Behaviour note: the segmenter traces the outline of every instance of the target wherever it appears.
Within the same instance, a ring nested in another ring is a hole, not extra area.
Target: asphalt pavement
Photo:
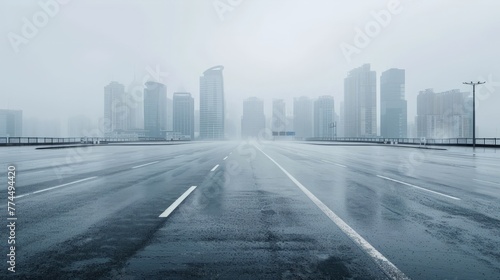
[[[500,153],[452,149],[448,150],[416,149],[383,145],[319,145],[302,142],[184,142],[178,145],[105,145],[60,149],[36,149],[32,147],[0,147],[2,189],[1,202],[5,209],[0,217],[8,225],[7,204],[7,169],[11,164],[16,168],[15,181],[15,272],[8,271],[9,229],[4,226],[0,238],[4,259],[0,277],[7,279],[500,279]]]

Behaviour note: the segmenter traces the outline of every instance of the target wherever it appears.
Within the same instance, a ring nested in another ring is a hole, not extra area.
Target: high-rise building
[[[293,113],[293,118],[295,134],[296,139],[305,139],[314,136],[313,131],[313,102],[310,98],[302,96],[298,98],[294,98]]]
[[[150,137],[163,137],[167,129],[167,90],[165,85],[161,83],[150,81],[145,84],[146,88],[144,90],[144,127],[146,135]]]
[[[275,99],[274,101],[273,99],[272,124],[272,131],[278,133],[282,132],[286,132],[288,128],[287,125],[286,105],[284,100],[282,99]]]
[[[22,110],[12,110],[0,109],[0,136],[5,137],[7,136],[12,137],[19,137],[23,136],[23,125]]]
[[[345,127],[345,113],[344,108],[344,104],[343,100],[340,104],[339,121],[337,125],[337,137],[344,137],[345,135],[344,129]]]
[[[173,132],[178,133],[182,136],[189,136],[192,141],[194,138],[194,100],[190,93],[178,92],[173,94]]]
[[[345,122],[344,132],[346,137],[373,137],[377,135],[377,123],[376,72],[370,70],[370,64],[366,64],[350,71],[344,81],[344,100],[345,106],[344,110]]]
[[[335,121],[334,100],[333,96],[322,96],[314,101],[314,137],[327,137],[331,138],[335,136],[335,131],[336,125]]]
[[[381,121],[381,136],[388,138],[407,138],[407,102],[405,99],[405,70],[392,68],[382,73],[380,80],[380,103],[381,105],[380,109]]]
[[[472,101],[469,93],[461,92],[457,89],[439,93],[435,93],[431,88],[420,92],[417,98],[417,136],[421,137],[441,139],[446,138],[468,138],[472,137]]]
[[[194,120],[194,124],[195,138],[199,137],[200,131],[200,112],[199,110],[195,110],[194,113],[195,118]]]
[[[216,139],[221,140],[225,138],[225,119],[224,96],[224,85],[222,72],[224,68],[223,66],[215,66],[205,71],[200,79],[200,138],[214,140]]]
[[[166,124],[168,132],[173,130],[173,111],[173,100],[167,97],[167,124]]]
[[[264,112],[264,101],[255,97],[251,97],[243,101],[243,114],[241,120],[241,134],[242,138],[256,137],[260,136],[258,135],[265,130],[266,124],[265,125],[266,120]]]
[[[132,115],[130,106],[126,102],[126,98],[125,89],[124,85],[113,81],[108,85],[104,87],[104,110],[105,126],[104,131],[106,135],[114,133],[119,133],[127,130],[130,128]]]

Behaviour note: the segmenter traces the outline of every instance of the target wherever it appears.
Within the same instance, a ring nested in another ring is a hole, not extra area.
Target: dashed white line
[[[347,166],[340,164],[324,160],[321,160],[321,161],[326,163],[333,164],[340,167],[347,168]]]
[[[219,164],[218,164],[212,168],[211,171],[212,172],[216,170],[219,166]]]
[[[136,166],[132,167],[132,169],[134,169],[150,165],[160,162],[158,161],[154,161],[156,162],[151,162],[149,163]]]
[[[500,183],[499,183],[488,181],[476,179],[472,179],[475,181],[485,183],[491,184],[498,185],[500,186]]]
[[[357,245],[366,253],[370,256],[373,260],[390,279],[409,279],[406,275],[393,264],[384,256],[339,217],[323,203],[303,185],[273,159],[261,150],[259,147],[255,146],[257,149],[273,162],[276,166],[280,168],[295,185],[301,189],[307,197],[311,199],[316,206],[325,214]]]
[[[33,194],[35,194],[51,190],[63,187],[74,184],[90,180],[98,177],[96,176],[92,177],[91,177],[83,179],[68,183],[52,187],[36,191],[27,194],[16,196],[16,198],[19,198]]]
[[[225,160],[229,157],[227,156],[222,159]]]
[[[402,184],[408,186],[415,188],[432,193],[442,196],[452,199],[456,200],[460,200],[462,199],[452,196],[448,195],[435,191],[431,190],[421,187],[411,184],[401,181],[386,177],[385,176],[377,175],[377,177],[387,180]]]
[[[189,196],[190,192],[191,194],[196,188],[196,186],[192,186],[184,193],[173,203],[158,217],[162,218],[166,218],[167,217]]]

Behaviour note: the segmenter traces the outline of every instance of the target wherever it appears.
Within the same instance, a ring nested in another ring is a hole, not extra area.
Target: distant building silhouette
[[[77,115],[79,116],[73,116],[68,119],[67,128],[67,136],[69,137],[73,137],[92,136],[92,122],[88,117],[81,115]]]
[[[293,111],[293,118],[295,134],[296,139],[305,139],[314,136],[313,129],[313,100],[307,97],[303,96],[298,98],[294,98]]]
[[[445,138],[472,138],[472,100],[469,93],[461,92],[457,89],[439,93],[435,93],[431,88],[420,92],[417,98],[417,133],[418,137],[436,138],[438,139]]]
[[[132,119],[130,108],[126,102],[126,97],[124,85],[113,81],[108,85],[104,87],[104,114],[105,122],[104,131],[106,135],[126,131],[130,128]]]
[[[242,138],[246,138],[253,137],[257,138],[261,132],[265,131],[266,125],[266,119],[264,113],[264,101],[255,97],[251,97],[243,101],[243,114],[241,120],[241,134]]]
[[[376,72],[370,70],[370,64],[366,64],[358,68],[352,69],[344,80],[344,111],[345,123],[344,132],[346,137],[373,137],[377,136],[377,122],[376,77]]]
[[[322,96],[314,101],[314,137],[334,137],[334,130],[336,125],[335,121],[334,100],[333,96]]]
[[[345,137],[345,116],[344,103],[342,100],[340,103],[339,121],[337,124],[337,137]]]
[[[195,109],[194,114],[195,118],[194,119],[194,126],[195,138],[198,138],[200,134],[200,111]]]
[[[405,99],[405,70],[392,68],[382,73],[380,80],[380,102],[381,106],[380,110],[381,120],[381,136],[389,138],[407,138],[407,102]]]
[[[178,133],[182,136],[189,136],[191,140],[194,140],[194,100],[190,93],[178,92],[173,94],[173,129],[174,133]]]
[[[23,118],[23,136],[28,137],[63,137],[61,121],[58,119],[43,119],[39,117],[30,117],[28,118]]]
[[[200,138],[213,140],[217,139],[221,140],[225,138],[225,119],[224,96],[223,66],[215,66],[205,71],[200,79]]]
[[[272,110],[272,131],[280,133],[281,132],[286,132],[288,128],[287,125],[286,105],[284,100],[282,99],[274,99],[272,105],[273,103]]]
[[[0,136],[3,137],[9,136],[10,137],[19,137],[23,136],[23,123],[22,110],[12,110],[0,109]]]
[[[168,131],[172,131],[173,129],[173,108],[173,99],[167,97],[167,121],[166,126]]]
[[[149,81],[145,83],[146,88],[144,90],[144,128],[146,132],[146,136],[153,137],[164,137],[165,132],[167,129],[167,90],[165,85],[161,83]]]

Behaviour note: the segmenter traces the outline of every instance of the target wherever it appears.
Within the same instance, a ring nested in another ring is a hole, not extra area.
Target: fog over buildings
[[[500,137],[500,55],[500,38],[495,35],[500,27],[497,12],[500,7],[499,1],[359,1],[303,0],[201,1],[118,1],[62,1],[50,0],[32,1],[23,0],[0,2],[0,32],[4,39],[0,41],[0,110],[22,110],[23,136],[76,136],[69,123],[87,130],[89,124],[95,127],[106,114],[104,88],[113,82],[122,85],[125,93],[142,98],[146,82],[153,81],[166,85],[165,102],[171,107],[174,92],[190,92],[201,119],[195,119],[195,129],[205,138],[221,138],[222,128],[227,136],[240,137],[244,100],[255,96],[263,101],[267,127],[271,127],[274,100],[282,100],[285,126],[303,134],[314,133],[303,129],[294,117],[294,99],[303,96],[314,102],[320,96],[333,96],[335,106],[334,112],[339,114],[338,133],[348,136],[382,135],[382,113],[398,115],[404,106],[391,105],[381,97],[382,73],[390,69],[405,70],[404,87],[408,127],[417,132],[417,98],[420,92],[431,89],[438,93],[456,90],[469,95],[472,89],[461,82],[482,80],[488,83],[477,87],[477,117],[478,137]],[[371,86],[369,103],[354,108],[349,98],[361,92],[353,89],[346,92],[345,86],[353,70],[369,64],[375,84]],[[145,130],[144,124],[152,122],[143,111],[144,103],[128,114],[137,114],[130,120],[114,121],[115,129]],[[202,78],[208,68],[223,65],[223,88],[210,92]],[[205,96],[202,92],[218,98],[217,110],[208,112],[199,98]],[[166,109],[166,123],[154,123],[166,131],[173,129],[173,110]],[[362,128],[350,132],[351,120],[362,116]],[[218,126],[208,126],[204,121],[208,115],[217,119]],[[305,108],[301,114],[310,114]]]

